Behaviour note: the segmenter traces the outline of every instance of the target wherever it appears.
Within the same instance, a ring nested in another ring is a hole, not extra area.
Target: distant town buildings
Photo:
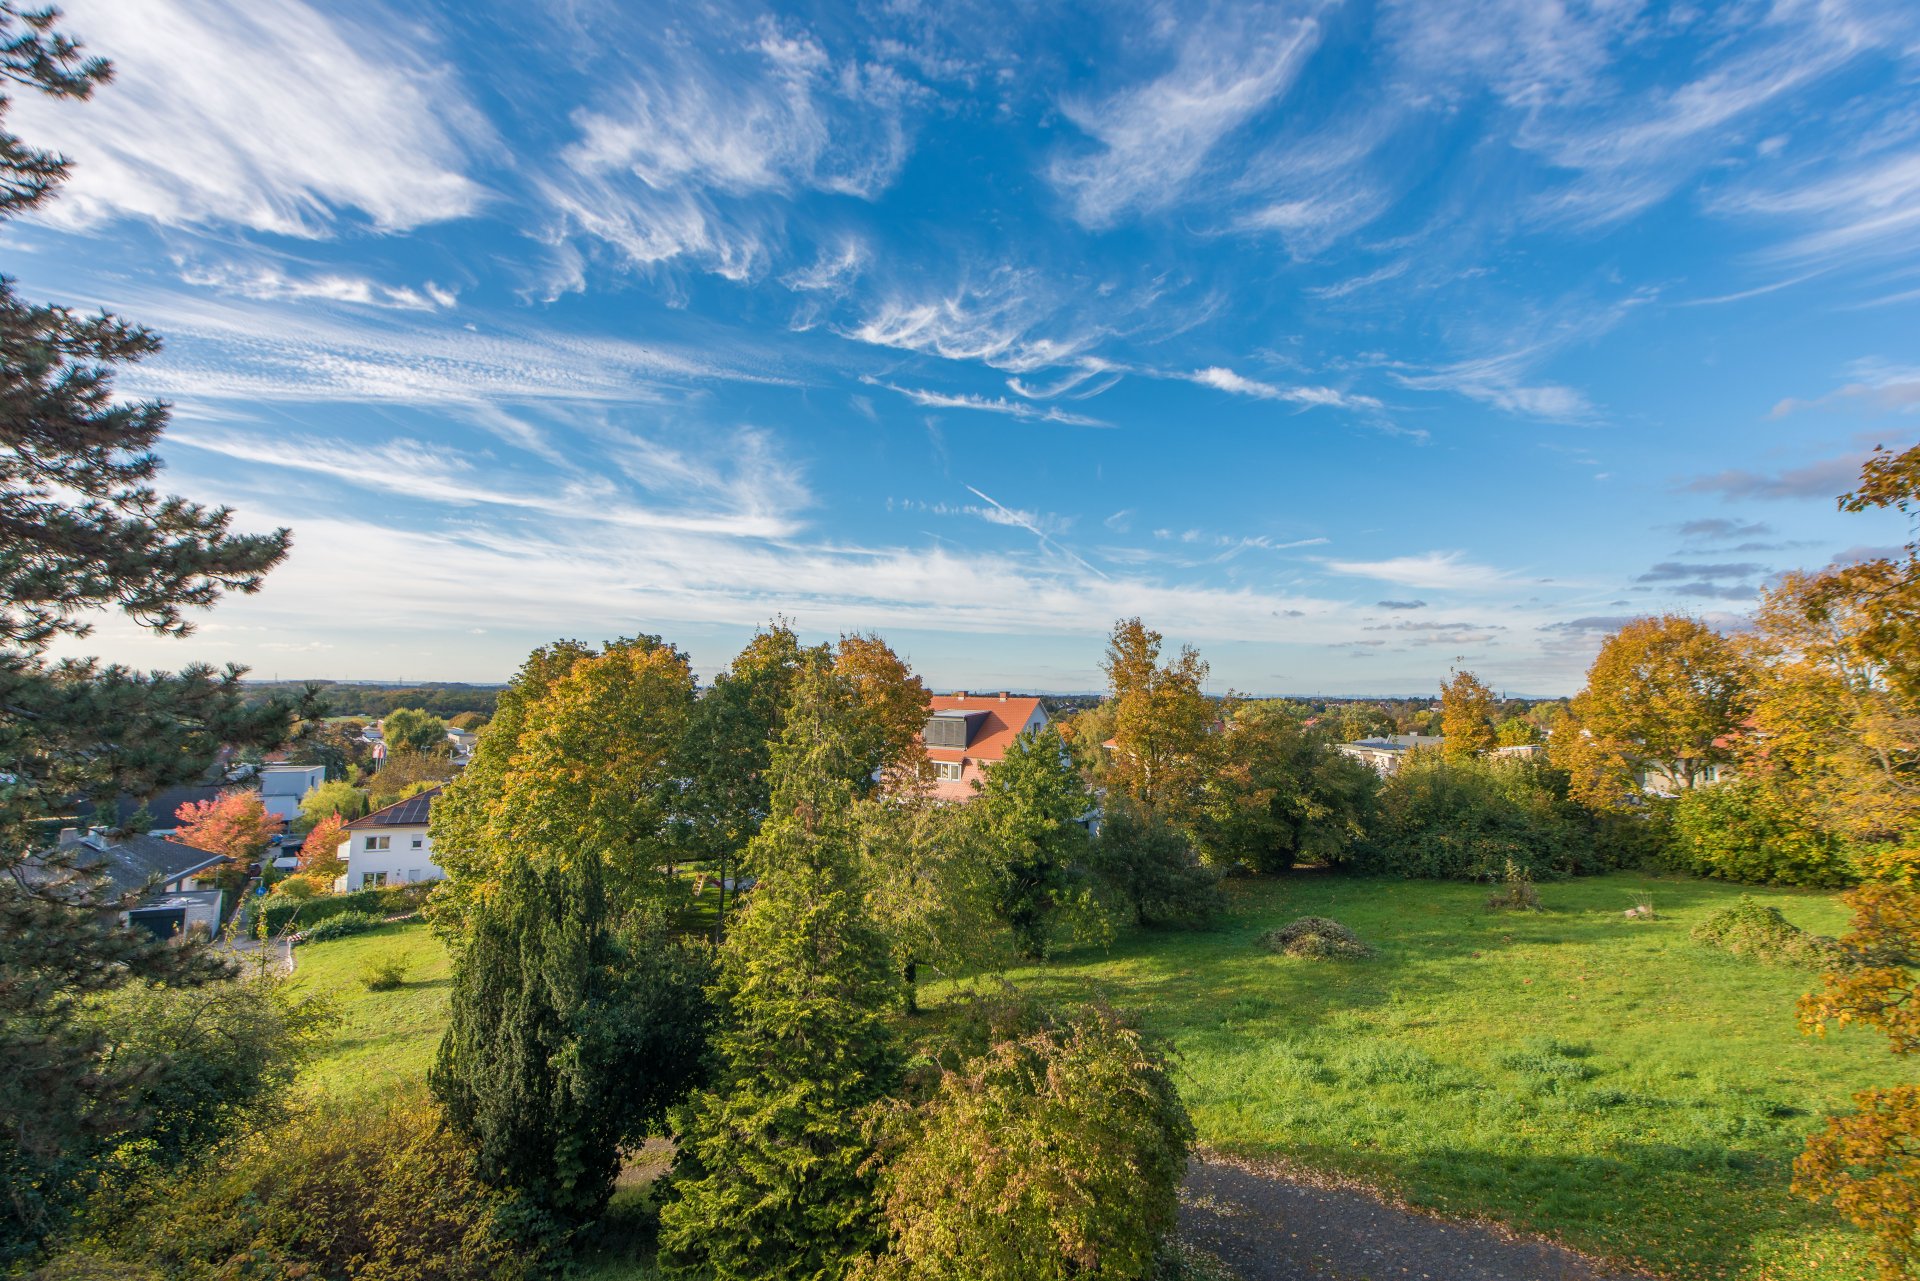
[[[1370,766],[1384,778],[1396,773],[1405,757],[1414,750],[1438,749],[1444,741],[1443,736],[1412,734],[1396,734],[1369,738],[1337,745],[1337,750]]]

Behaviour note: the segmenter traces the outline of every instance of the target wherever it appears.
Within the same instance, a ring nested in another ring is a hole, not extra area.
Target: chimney
[[[111,848],[112,843],[109,837],[108,829],[100,826],[95,826],[90,828],[83,842],[95,850],[104,851]]]
[[[964,701],[967,696],[967,691],[962,690],[956,691],[953,696],[956,701]]]
[[[1003,703],[1008,701],[1010,691],[999,691],[998,700]]]
[[[79,829],[69,826],[61,828],[57,840],[58,845],[70,845],[78,842],[79,836]]]

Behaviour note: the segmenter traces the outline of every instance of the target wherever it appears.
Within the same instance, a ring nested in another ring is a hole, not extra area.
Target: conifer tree
[[[46,829],[80,797],[106,807],[122,792],[143,797],[202,775],[223,745],[264,746],[285,739],[294,710],[283,702],[243,707],[237,668],[190,667],[176,675],[138,672],[85,659],[47,660],[51,641],[87,635],[91,611],[114,609],[162,636],[189,632],[188,610],[212,606],[228,589],[251,593],[287,550],[287,534],[235,535],[227,512],[161,494],[152,484],[161,464],[153,450],[169,418],[165,403],[115,400],[114,369],[157,352],[158,337],[116,317],[28,303],[0,276],[0,779],[0,1100],[0,1261],[32,1247],[86,1187],[88,1172],[128,1121],[136,1082],[101,1061],[101,1041],[73,1019],[82,999],[139,977],[184,984],[226,972],[201,949],[174,947],[107,923],[121,901],[74,857],[45,851]],[[58,12],[0,3],[0,82],[63,99],[86,99],[111,73],[61,29]],[[0,126],[0,220],[49,201],[68,171],[67,159],[31,146]]]
[[[674,1275],[729,1281],[830,1281],[877,1248],[882,1238],[874,1197],[864,1111],[894,1088],[900,1068],[899,1050],[885,1017],[897,998],[885,940],[867,914],[855,868],[850,813],[859,787],[847,764],[858,755],[847,713],[855,698],[831,669],[815,663],[797,681],[774,762],[769,815],[748,850],[759,883],[726,937],[719,964],[728,1017],[717,1043],[717,1081],[677,1112],[674,1195],[661,1212],[662,1261]]]
[[[596,858],[577,858],[564,863],[522,858],[507,863],[493,892],[473,909],[455,971],[448,1026],[429,1080],[453,1127],[474,1145],[484,1178],[517,1189],[564,1220],[586,1223],[599,1215],[611,1194],[623,1144],[636,1140],[698,1079],[711,1015],[703,988],[710,975],[704,953],[671,938],[644,913],[630,915],[622,930],[609,899],[605,866]]]

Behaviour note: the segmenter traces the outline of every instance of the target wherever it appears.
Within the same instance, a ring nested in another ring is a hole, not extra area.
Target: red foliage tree
[[[177,828],[172,839],[243,864],[256,858],[267,848],[270,837],[280,824],[267,812],[258,793],[246,789],[226,792],[211,800],[183,804],[176,811]]]

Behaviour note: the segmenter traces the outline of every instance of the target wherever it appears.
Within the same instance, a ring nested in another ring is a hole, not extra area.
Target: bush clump
[[[395,990],[405,985],[410,964],[403,955],[395,953],[372,959],[363,966],[361,980],[368,991],[384,991]]]
[[[374,929],[385,923],[383,917],[365,911],[353,911],[332,915],[303,931],[299,936],[300,941],[308,944],[330,941]]]
[[[73,1276],[163,1276],[179,1281],[236,1281],[240,1278],[354,1277],[396,1281],[522,1281],[541,1271],[535,1260],[553,1243],[551,1227],[519,1197],[481,1182],[472,1156],[428,1101],[412,1097],[384,1109],[338,1106],[315,1109],[273,1129],[270,1141],[234,1143],[215,1150],[202,1167],[101,1200],[93,1207],[91,1231],[64,1261]]]
[[[1380,790],[1380,816],[1371,841],[1350,860],[1355,871],[1420,878],[1490,881],[1499,878],[1508,867],[1518,867],[1536,881],[1605,869],[1613,859],[1597,843],[1566,794],[1565,776],[1539,763],[1522,760],[1448,760],[1434,751],[1415,751]]]
[[[269,934],[277,935],[290,926],[300,929],[308,928],[330,917],[351,911],[384,916],[399,915],[419,910],[439,882],[423,881],[400,886],[370,889],[340,894],[329,894],[299,901],[285,900],[285,895],[270,896],[261,907],[254,908],[254,900],[249,900],[249,909],[257,911]]]
[[[1524,867],[1509,862],[1503,875],[1501,888],[1488,897],[1486,908],[1491,911],[1507,910],[1539,912],[1545,910],[1532,877]]]
[[[1837,947],[1833,939],[1810,933],[1786,920],[1777,909],[1754,902],[1751,896],[1743,895],[1738,904],[1719,910],[1695,927],[1690,936],[1701,944],[1764,963],[1824,967],[1834,959]]]
[[[941,1076],[930,1097],[918,1107],[900,1107],[883,1123],[878,1188],[889,1244],[882,1255],[856,1266],[853,1275],[867,1281],[1059,1281],[1080,1276],[1139,1281],[1171,1276],[1203,1277],[1197,1266],[1172,1271],[1168,1249],[1193,1130],[1161,1054],[1136,1030],[1108,1009],[1089,1009],[1051,1020],[1052,1026],[1003,1041]]]
[[[1737,779],[1713,786],[1690,789],[1671,802],[1666,862],[1677,869],[1697,875],[1753,884],[1835,887],[1850,884],[1857,875],[1848,845],[1838,834],[1809,823],[1807,818],[1755,780]]]
[[[1291,956],[1315,959],[1360,959],[1372,955],[1372,949],[1361,941],[1350,928],[1328,918],[1310,916],[1300,918],[1281,928],[1267,932],[1261,938],[1261,945],[1271,951]]]

